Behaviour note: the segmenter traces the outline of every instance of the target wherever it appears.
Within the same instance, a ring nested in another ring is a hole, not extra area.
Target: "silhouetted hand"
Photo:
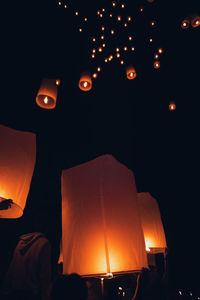
[[[12,206],[10,205],[14,202],[13,201],[12,199],[4,199],[0,197],[0,210],[6,210]]]

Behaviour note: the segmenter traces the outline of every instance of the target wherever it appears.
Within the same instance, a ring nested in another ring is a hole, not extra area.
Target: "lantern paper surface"
[[[164,252],[166,247],[167,247],[164,229],[160,214],[159,206],[158,205],[156,199],[151,196],[150,193],[138,193],[137,195],[140,208],[141,217],[142,221],[142,225],[144,234],[146,249],[150,250],[151,253],[160,253]]]
[[[91,161],[62,172],[62,240],[63,262],[63,273],[77,273],[81,275],[105,275],[109,273],[131,272],[147,267],[147,259],[140,217],[138,213],[138,208],[136,188],[133,173],[123,165],[115,160],[111,155],[103,155]]]
[[[79,81],[79,88],[83,91],[88,91],[92,89],[92,81],[90,73],[85,72],[84,74],[83,72]]]
[[[46,79],[43,79],[39,90],[36,98],[36,102],[38,105],[39,106],[46,109],[51,109],[55,108],[57,99],[57,88],[56,79],[50,79],[44,78]]]
[[[10,205],[12,206],[0,211],[0,218],[17,218],[22,216],[28,194],[33,173],[35,165],[36,153],[36,139],[35,134],[11,129],[7,127],[0,125],[0,135],[1,139],[0,156],[0,202],[4,199],[12,199],[14,203]]]

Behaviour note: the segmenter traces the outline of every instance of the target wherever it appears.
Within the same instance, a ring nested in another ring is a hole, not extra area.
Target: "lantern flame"
[[[151,251],[149,247],[146,247],[146,251],[149,252]]]
[[[47,104],[48,104],[48,99],[47,95],[44,99],[44,103]]]

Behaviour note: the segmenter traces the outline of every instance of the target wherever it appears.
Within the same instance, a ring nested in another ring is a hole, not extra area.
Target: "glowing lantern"
[[[190,21],[188,19],[184,19],[181,24],[181,28],[184,29],[185,29],[189,28],[190,24]]]
[[[125,273],[130,273],[141,270],[143,267],[147,267],[147,257],[140,217],[138,213],[138,206],[136,188],[133,173],[123,165],[118,162],[110,155],[103,155],[91,161],[64,171],[62,173],[62,241],[63,263],[63,273],[77,273],[83,276],[98,276],[101,278],[109,274],[111,277],[116,274]]]
[[[92,84],[91,75],[88,73],[83,73],[81,76],[80,80],[79,81],[79,88],[83,91],[87,91],[91,90],[92,86]]]
[[[0,125],[1,146],[0,149],[0,202],[6,199],[13,199],[11,206],[6,209],[0,210],[0,218],[18,218],[22,216],[28,194],[33,173],[35,165],[36,153],[36,138],[35,134],[11,129],[7,127]]]
[[[136,76],[136,71],[133,66],[128,66],[126,70],[126,74],[128,79],[131,80],[135,78]]]
[[[195,28],[199,26],[200,26],[200,16],[196,15],[192,17],[191,20],[191,24],[193,28]]]
[[[142,222],[142,226],[144,234],[146,249],[147,252],[154,253],[164,253],[167,247],[164,229],[160,214],[159,206],[158,205],[156,199],[151,196],[150,193],[138,193],[137,196],[140,209],[141,218]]]
[[[51,109],[55,108],[57,99],[57,84],[55,79],[46,79],[46,78],[42,80],[42,82],[40,88],[36,97],[36,101],[37,105],[43,108],[47,109]]]
[[[161,48],[159,48],[158,51],[161,55],[163,53],[163,49]]]
[[[56,81],[56,85],[59,86],[60,84],[60,79],[57,79]]]
[[[156,69],[160,68],[160,62],[156,60],[155,62],[154,60],[154,68]]]
[[[176,110],[176,104],[173,102],[172,101],[169,105],[169,110],[173,111]]]
[[[131,17],[129,15],[128,20],[129,21],[131,21]]]

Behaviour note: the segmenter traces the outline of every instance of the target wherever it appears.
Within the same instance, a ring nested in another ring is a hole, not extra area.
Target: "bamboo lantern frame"
[[[92,80],[91,76],[89,72],[84,72],[86,73],[82,73],[79,81],[79,88],[83,91],[88,91],[92,89]]]
[[[135,78],[136,76],[136,71],[134,67],[132,66],[128,66],[126,69],[126,74],[128,79],[131,80]]]
[[[57,80],[55,79],[50,79],[44,78],[41,83],[41,84],[40,88],[36,97],[36,102],[39,107],[46,109],[54,109],[56,105],[57,97],[57,83],[56,85]]]

